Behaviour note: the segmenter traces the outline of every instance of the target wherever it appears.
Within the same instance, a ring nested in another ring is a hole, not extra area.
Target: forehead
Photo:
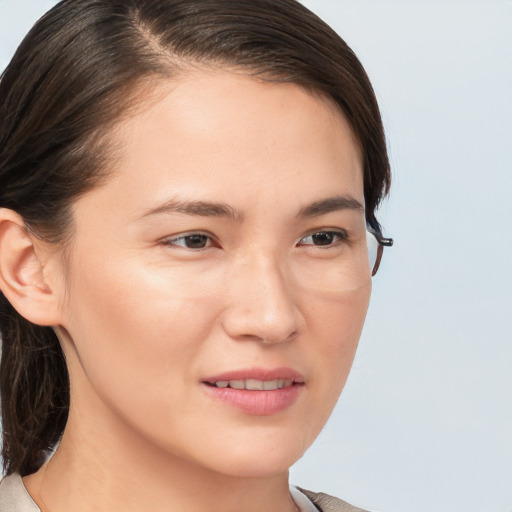
[[[177,194],[194,195],[193,199],[215,200],[224,202],[241,201],[247,206],[259,199],[274,197],[275,202],[300,194],[307,203],[336,193],[349,194],[364,203],[361,155],[349,125],[340,111],[329,101],[294,84],[265,82],[240,73],[225,71],[194,71],[159,85],[150,104],[119,124],[113,137],[120,154],[111,184],[120,195],[122,189],[129,197],[134,207],[145,199],[160,202]]]

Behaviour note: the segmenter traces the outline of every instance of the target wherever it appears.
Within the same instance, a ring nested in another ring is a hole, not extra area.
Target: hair
[[[157,80],[168,80],[192,66],[230,67],[265,81],[297,84],[334,102],[344,114],[361,149],[364,169],[364,191],[367,223],[375,230],[381,230],[374,213],[390,184],[390,173],[382,122],[372,86],[360,62],[344,41],[326,24],[295,0],[64,0],[43,16],[24,39],[0,80],[0,207],[16,211],[24,220],[27,230],[49,243],[64,244],[72,237],[73,225],[71,206],[78,197],[97,186],[107,177],[112,151],[108,136],[115,124],[138,101],[135,92]],[[65,359],[53,328],[34,325],[20,315],[0,293],[0,330],[2,337],[2,355],[0,377],[3,431],[2,453],[5,473],[27,475],[36,471],[62,436],[69,410],[69,380]]]

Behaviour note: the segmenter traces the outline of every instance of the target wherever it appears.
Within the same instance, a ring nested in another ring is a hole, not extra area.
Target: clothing
[[[369,512],[365,510],[354,506],[342,500],[324,493],[318,493],[299,488],[300,492],[309,498],[315,505],[318,510],[322,512]]]
[[[295,487],[291,487],[291,493],[294,500],[299,507],[300,512],[309,512],[310,509],[303,506],[301,500],[301,496],[307,498],[309,502],[313,504],[314,508],[311,509],[322,512],[368,512],[360,508],[355,507],[340,499],[324,493],[318,493]],[[296,493],[299,493],[298,498]]]
[[[23,484],[21,477],[17,474],[14,474],[4,478],[0,484],[0,512],[40,512],[40,510],[30,496]]]
[[[41,512],[39,508],[30,496],[26,489],[20,476],[16,474],[4,478],[0,484],[0,512]],[[364,510],[352,506],[343,501],[323,493],[316,493],[293,487],[291,487],[290,491],[293,498],[301,512],[311,512],[315,511],[328,512],[365,512]]]

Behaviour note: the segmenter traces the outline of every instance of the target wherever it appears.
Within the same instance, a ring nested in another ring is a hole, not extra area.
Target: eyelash
[[[172,238],[167,238],[161,241],[164,245],[174,247],[180,247],[194,251],[200,251],[206,249],[210,247],[219,247],[219,245],[212,236],[205,233],[198,232],[196,233],[192,233],[180,235],[176,237]],[[202,247],[189,247],[186,245],[186,241],[191,239],[195,237],[199,237],[204,240],[205,238],[209,245]],[[183,241],[185,242],[183,245],[176,242]]]
[[[313,239],[313,237],[320,235],[331,237],[332,239],[337,238],[337,242],[332,241],[329,243],[324,245],[322,244],[317,245],[312,243],[310,244],[302,244],[305,245],[317,247],[326,249],[330,248],[335,247],[343,243],[348,241],[348,235],[346,231],[342,230],[320,230],[322,231],[317,231],[300,239],[297,245],[300,245],[300,243],[309,238]]]
[[[297,242],[296,246],[307,246],[318,247],[324,249],[335,247],[343,243],[348,241],[348,234],[343,230],[320,230],[310,234],[302,238]],[[172,238],[167,238],[161,241],[163,245],[174,247],[180,247],[194,251],[200,251],[212,247],[220,247],[220,246],[213,237],[204,233],[198,232],[196,233],[185,234]],[[305,243],[301,243],[308,239],[315,240],[312,238],[320,236],[331,238],[331,242],[326,244]],[[198,242],[206,242],[207,245],[200,247],[188,247],[187,242],[194,238],[199,238]],[[176,243],[183,240],[184,244]],[[337,238],[337,242],[333,240]]]

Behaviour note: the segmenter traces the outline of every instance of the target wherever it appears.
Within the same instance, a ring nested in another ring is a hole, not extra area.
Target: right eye
[[[164,245],[181,247],[192,250],[199,250],[214,246],[216,245],[211,237],[205,234],[199,233],[190,233],[192,234],[181,235],[171,238],[164,239],[162,242]]]

